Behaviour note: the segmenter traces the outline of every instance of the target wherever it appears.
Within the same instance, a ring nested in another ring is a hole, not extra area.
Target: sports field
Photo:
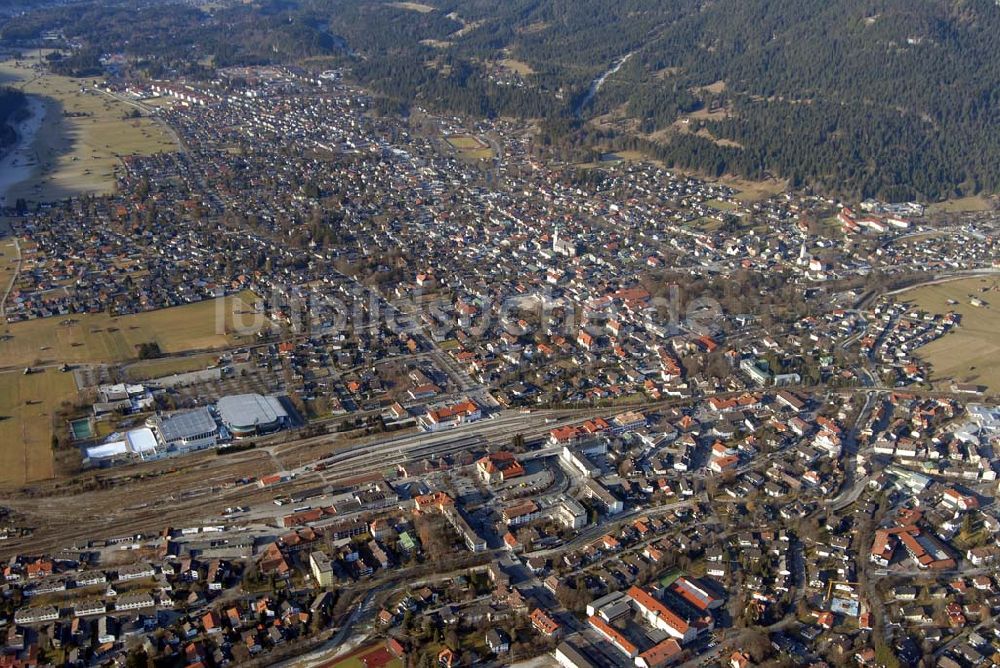
[[[323,663],[319,668],[402,668],[404,664],[402,660],[393,656],[385,649],[384,644],[373,646],[368,646],[358,650],[346,656]]]
[[[916,353],[933,366],[931,377],[935,383],[948,380],[987,386],[991,393],[1000,393],[1000,286],[1000,278],[972,278],[925,286],[903,294],[900,298],[929,312],[942,313],[953,311],[961,315],[961,324],[950,333],[919,349]],[[969,303],[972,296],[980,299],[987,305],[977,307]],[[958,304],[949,304],[948,299],[955,300]]]
[[[125,118],[136,108],[93,89],[91,78],[79,79],[49,74],[34,68],[39,59],[37,55],[30,59],[0,61],[0,81],[19,88],[43,102],[44,114],[28,152],[32,166],[26,179],[11,186],[7,193],[8,202],[23,196],[30,201],[48,201],[80,193],[105,193],[113,191],[115,184],[113,171],[121,156],[133,154],[147,155],[158,152],[178,150],[173,137],[162,125],[150,118]]]
[[[21,367],[51,364],[95,362],[117,362],[137,358],[137,346],[143,343],[157,342],[162,353],[174,353],[221,348],[239,342],[226,332],[231,331],[239,300],[229,296],[224,301],[211,300],[165,309],[124,316],[112,317],[104,313],[39,319],[9,324],[0,331],[0,359],[3,367]],[[244,304],[256,299],[248,292],[241,295]],[[225,327],[217,327],[217,321],[225,317]]]
[[[53,413],[63,401],[73,399],[77,393],[72,374],[60,372],[56,369],[48,369],[26,375],[19,371],[0,372],[0,484],[21,484],[50,477],[54,474],[51,442]]]
[[[494,157],[493,151],[487,143],[475,136],[466,134],[448,135],[445,139],[458,153],[461,157],[472,160],[487,159]]]

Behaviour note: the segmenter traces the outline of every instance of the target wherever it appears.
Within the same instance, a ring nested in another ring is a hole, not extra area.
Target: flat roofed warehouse
[[[193,410],[180,412],[165,416],[155,416],[147,421],[147,425],[153,429],[162,445],[169,450],[190,450],[211,447],[217,443],[219,428],[207,406]]]
[[[222,397],[216,405],[224,425],[236,439],[277,431],[284,426],[288,418],[288,414],[277,397],[254,394],[245,394]]]
[[[152,430],[147,427],[142,428],[131,430],[126,435],[126,441],[131,452],[144,459],[157,454],[157,440]]]

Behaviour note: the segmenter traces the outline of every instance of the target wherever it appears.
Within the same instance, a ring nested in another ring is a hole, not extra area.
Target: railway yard
[[[135,465],[126,470],[85,473],[70,481],[54,481],[34,484],[27,494],[10,495],[1,503],[17,513],[22,513],[34,533],[22,539],[11,538],[0,544],[0,554],[9,555],[26,549],[46,551],[69,545],[83,545],[94,536],[124,536],[141,533],[154,534],[168,527],[197,523],[219,516],[225,508],[233,505],[262,506],[271,520],[276,512],[272,502],[277,493],[291,495],[299,491],[340,484],[373,473],[385,473],[399,464],[479,449],[496,448],[508,443],[513,431],[538,440],[559,422],[571,421],[584,413],[580,410],[553,410],[525,415],[515,410],[478,430],[475,437],[460,437],[453,433],[400,435],[386,441],[376,437],[349,439],[345,436],[315,436],[280,445],[261,445],[252,450],[219,457],[213,451],[159,462]],[[252,483],[238,484],[239,479],[255,479],[284,471],[295,477],[276,489],[260,489]],[[99,485],[106,489],[80,490]]]

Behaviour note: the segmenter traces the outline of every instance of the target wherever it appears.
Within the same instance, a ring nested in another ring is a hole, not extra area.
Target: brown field
[[[218,356],[213,354],[204,354],[173,358],[146,360],[130,364],[124,369],[125,374],[130,381],[139,381],[206,369],[218,361]]]
[[[693,133],[720,146],[735,148],[743,148],[741,144],[733,140],[716,137],[708,128],[693,129],[698,125],[696,121],[704,121],[723,120],[731,117],[731,113],[725,109],[708,110],[706,107],[688,114],[683,115],[666,127],[646,135],[646,139],[663,144],[670,144],[678,134]]]
[[[532,67],[527,62],[509,58],[505,58],[498,62],[503,67],[522,76],[529,76],[535,73]]]
[[[719,94],[725,91],[727,87],[726,81],[719,80],[708,85],[692,88],[692,92],[698,93],[699,92],[705,92],[713,94]]]
[[[635,162],[647,162],[661,166],[663,166],[661,162],[648,156],[640,151],[632,150],[627,150],[623,151],[617,151],[616,155],[623,160]]]
[[[733,115],[727,108],[720,108],[712,110],[705,107],[681,116],[682,119],[712,121],[723,120]]]
[[[702,137],[714,143],[719,146],[731,148],[742,149],[743,145],[738,142],[728,139],[717,137],[708,130],[704,128],[695,133],[697,136]]]
[[[654,77],[658,79],[666,79],[675,76],[679,74],[683,71],[683,68],[673,66],[669,66],[655,72]]]
[[[159,108],[171,108],[179,104],[179,102],[176,98],[160,96],[162,97],[158,97],[146,98],[142,100],[142,104],[148,107]]]
[[[951,311],[961,314],[961,324],[950,333],[919,349],[918,355],[933,366],[931,378],[934,383],[949,380],[987,386],[991,393],[1000,393],[1000,292],[1000,278],[970,278],[916,288],[901,296],[905,301],[929,312],[942,314]],[[968,302],[973,294],[987,303],[987,307],[975,307]],[[959,304],[949,305],[947,299],[955,299]],[[993,288],[987,292],[981,292],[981,288]]]
[[[779,194],[787,190],[788,184],[787,180],[780,180],[772,178],[764,181],[751,181],[734,177],[725,176],[717,181],[739,191],[734,198],[744,202],[751,202],[766,199]]]
[[[48,201],[82,193],[111,193],[115,186],[114,169],[123,155],[135,154],[146,155],[162,151],[173,151],[178,149],[171,135],[162,125],[150,118],[127,119],[123,117],[135,108],[92,89],[92,79],[76,79],[48,74],[39,75],[30,65],[35,61],[23,60],[18,64],[11,60],[0,62],[0,78],[43,100],[45,108],[45,116],[32,144],[36,163],[29,178],[13,186],[7,194],[9,201],[20,196],[32,201]]]
[[[12,238],[0,238],[0,299],[2,299],[6,292],[10,287],[15,276],[17,268],[18,256],[17,246]]]
[[[48,369],[23,376],[20,370],[0,373],[0,484],[21,484],[54,476],[53,453],[51,445],[52,429],[52,414],[64,400],[72,400],[77,393],[72,374],[60,372],[56,369]]]
[[[963,198],[951,199],[945,201],[932,204],[927,207],[928,214],[943,213],[959,213],[988,211],[994,209],[994,203],[991,199],[978,195]]]
[[[114,318],[106,314],[89,314],[31,320],[6,325],[0,338],[0,358],[4,366],[17,367],[67,363],[117,362],[135,358],[137,345],[156,341],[163,353],[177,353],[186,351],[215,349],[239,343],[233,335],[228,334],[244,305],[254,299],[251,292],[229,298],[224,301],[213,300]],[[217,311],[225,316],[225,330],[220,333],[216,328]]]

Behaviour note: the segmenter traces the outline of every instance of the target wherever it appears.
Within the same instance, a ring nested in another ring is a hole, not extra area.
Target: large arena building
[[[237,439],[276,432],[286,426],[289,415],[277,397],[254,394],[224,396],[217,402],[217,409],[224,427]]]

